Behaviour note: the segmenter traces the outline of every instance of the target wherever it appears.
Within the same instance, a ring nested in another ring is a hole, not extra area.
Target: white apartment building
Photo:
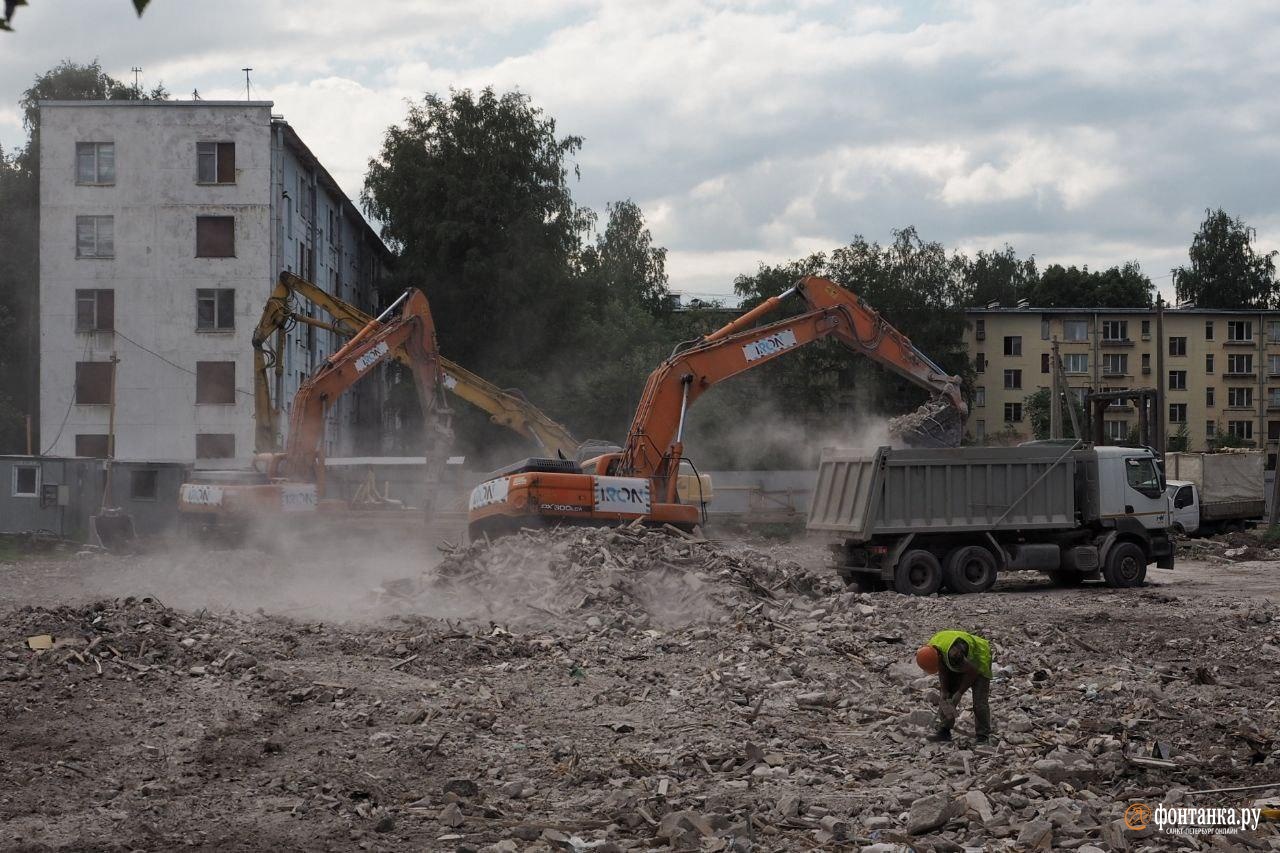
[[[255,451],[252,334],[280,271],[292,271],[369,312],[377,309],[377,285],[390,258],[389,251],[290,126],[263,101],[48,101],[40,103],[40,416],[42,449],[52,456],[106,456],[113,395],[116,459],[193,462],[199,467],[246,466]],[[377,450],[383,393],[380,381],[359,385],[330,409],[325,453],[344,456]],[[301,381],[341,344],[336,334],[301,324],[290,333],[269,381],[273,400],[282,403],[281,429],[287,428],[288,404]]]

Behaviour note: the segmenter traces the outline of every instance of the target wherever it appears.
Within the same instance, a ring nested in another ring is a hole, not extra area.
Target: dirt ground
[[[1194,836],[1125,828],[1122,815],[1131,803],[1237,807],[1280,794],[1280,563],[1184,563],[1135,590],[1056,589],[1037,575],[1011,575],[988,595],[918,598],[845,592],[815,544],[703,544],[606,532],[497,545],[449,555],[347,542],[299,542],[286,549],[206,551],[171,541],[134,556],[54,554],[0,563],[0,850],[773,850],[1280,849],[1276,823],[1245,833]],[[937,691],[912,663],[914,649],[937,630],[953,626],[990,638],[997,666],[991,701],[998,736],[990,746],[974,743],[967,698],[953,744],[927,744]],[[1258,790],[1204,795],[1197,790],[1269,785]]]

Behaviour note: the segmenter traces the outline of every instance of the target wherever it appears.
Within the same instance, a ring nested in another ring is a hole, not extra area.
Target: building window
[[[1187,344],[1187,339],[1184,335],[1183,337],[1170,337],[1168,340],[1170,356],[1186,356]]]
[[[1151,372],[1151,357],[1150,353],[1143,353],[1141,356],[1141,367],[1143,374],[1147,374]]]
[[[981,442],[985,440],[985,419],[978,419],[975,423],[975,434],[977,442]]]
[[[85,405],[103,405],[111,402],[113,364],[109,362],[77,362],[75,381],[75,403]]]
[[[1210,341],[1214,340],[1214,321],[1208,319],[1205,323],[1205,340]]]
[[[1252,408],[1253,404],[1253,389],[1249,387],[1232,387],[1228,389],[1228,408]]]
[[[1004,403],[1004,420],[1008,423],[1021,423],[1023,416],[1022,403]]]
[[[1149,340],[1150,336],[1150,320],[1145,319],[1141,321],[1141,335],[1143,340]]]
[[[1047,319],[1042,319],[1041,324],[1041,340],[1050,340],[1050,321]]]
[[[1082,342],[1087,340],[1087,321],[1083,320],[1063,320],[1063,326],[1064,340],[1069,341]]]
[[[1120,443],[1127,440],[1129,430],[1127,421],[1117,420],[1106,420],[1104,426],[1108,441],[1112,443]]]
[[[1280,321],[1274,320],[1267,320],[1267,339],[1269,343],[1280,343]]]
[[[196,457],[200,459],[220,459],[233,458],[235,454],[235,434],[196,434]]]
[[[233,404],[235,400],[234,371],[235,362],[221,362],[204,361],[197,362],[196,381],[196,404]]]
[[[985,355],[982,351],[975,354],[975,371],[978,373],[984,373],[986,364]]]
[[[1215,405],[1215,389],[1212,387],[1207,387],[1205,396],[1206,400],[1206,407],[1212,407]]]
[[[76,457],[93,458],[107,458],[109,454],[109,437],[105,434],[76,434],[75,439],[75,453]]]
[[[1267,429],[1268,431],[1268,441],[1274,442],[1276,441],[1280,441],[1280,421],[1274,421],[1268,421]]]
[[[37,497],[39,492],[40,476],[40,468],[36,466],[18,465],[13,468],[11,493],[13,497]]]
[[[1280,408],[1280,388],[1268,388],[1267,407],[1270,409]]]
[[[197,289],[197,330],[219,330],[234,329],[234,289]]]
[[[76,146],[77,170],[77,183],[83,185],[111,185],[115,183],[114,143],[98,142],[78,142]]]
[[[1252,362],[1252,354],[1228,354],[1227,375],[1250,375],[1253,373]]]
[[[1253,420],[1233,420],[1228,422],[1228,433],[1233,437],[1244,440],[1252,440],[1253,436]]]
[[[1206,354],[1205,371],[1208,374],[1213,374],[1214,370],[1214,354]]]
[[[114,231],[113,216],[76,216],[76,258],[114,258]]]
[[[975,389],[974,403],[975,407],[986,406],[986,397],[985,386],[976,386]]]
[[[1065,372],[1073,374],[1083,374],[1088,372],[1088,353],[1070,353],[1062,356],[1063,365]]]
[[[1252,341],[1252,321],[1236,321],[1228,321],[1228,341]]]
[[[977,318],[975,321],[975,338],[979,341],[985,340],[986,333],[985,332],[985,318]]]
[[[1216,421],[1212,420],[1206,420],[1206,428],[1205,432],[1206,438],[1212,438],[1216,436]]]
[[[1127,325],[1127,321],[1121,320],[1104,320],[1102,324],[1102,337],[1104,341],[1116,342],[1128,340]]]
[[[1187,422],[1187,403],[1174,403],[1169,405],[1169,423],[1183,424]]]
[[[1022,369],[1005,369],[1003,374],[1004,378],[1004,388],[1009,389],[1021,389],[1022,385]]]
[[[77,332],[114,331],[114,290],[110,289],[82,290],[78,288],[75,292],[76,308],[76,323],[75,328]]]
[[[1169,390],[1186,390],[1187,384],[1187,371],[1183,370],[1171,370],[1168,375],[1169,381],[1168,386]]]
[[[1003,354],[1007,357],[1022,356],[1022,340],[1021,336],[1005,336],[1003,340]]]
[[[1280,376],[1280,355],[1274,354],[1268,354],[1268,376]]]
[[[197,238],[196,257],[235,257],[234,238],[234,218],[229,216],[197,216]]]
[[[1127,353],[1105,353],[1103,356],[1103,374],[1110,376],[1120,376],[1127,375]]]
[[[197,182],[207,184],[235,184],[235,144],[231,142],[197,142]]]
[[[1050,372],[1050,353],[1041,353],[1041,373],[1046,374]]]
[[[158,470],[154,469],[143,469],[130,471],[130,499],[153,501],[157,499],[158,491]]]

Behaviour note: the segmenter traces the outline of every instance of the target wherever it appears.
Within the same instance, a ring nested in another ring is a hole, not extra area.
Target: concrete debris
[[[414,609],[349,623],[309,622],[265,614],[183,612],[146,597],[0,611],[1,790],[6,829],[0,847],[39,849],[71,840],[92,849],[252,849],[278,837],[301,849],[786,851],[791,850],[1209,850],[1208,837],[1130,830],[1123,819],[1130,803],[1227,805],[1280,796],[1280,788],[1209,797],[1197,793],[1280,782],[1280,706],[1273,700],[1280,655],[1280,608],[1268,597],[1181,595],[1169,589],[1061,590],[1027,581],[987,596],[914,597],[850,592],[827,570],[822,548],[795,544],[750,548],[628,528],[533,532],[453,550],[398,597]],[[938,683],[914,667],[914,647],[938,628],[961,626],[992,639],[998,669],[990,692],[996,738],[977,745],[967,699],[950,744],[927,743]],[[1247,841],[1280,850],[1277,825],[1265,823]],[[58,638],[34,650],[28,637]]]

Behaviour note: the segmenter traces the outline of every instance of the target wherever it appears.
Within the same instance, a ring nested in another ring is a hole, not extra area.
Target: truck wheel
[[[900,561],[895,572],[894,589],[901,594],[927,596],[938,592],[942,582],[942,568],[937,558],[930,552],[918,548],[907,552]]]
[[[946,586],[956,593],[974,593],[985,592],[993,586],[996,580],[998,569],[996,559],[989,549],[981,546],[962,546],[953,550],[947,555],[944,576]]]
[[[1063,570],[1049,572],[1049,577],[1056,586],[1067,588],[1071,588],[1080,586],[1084,579],[1083,573],[1077,571]]]
[[[1116,588],[1125,588],[1141,586],[1146,577],[1147,561],[1146,554],[1140,546],[1131,542],[1121,542],[1113,547],[1109,553],[1103,575],[1107,585]]]

